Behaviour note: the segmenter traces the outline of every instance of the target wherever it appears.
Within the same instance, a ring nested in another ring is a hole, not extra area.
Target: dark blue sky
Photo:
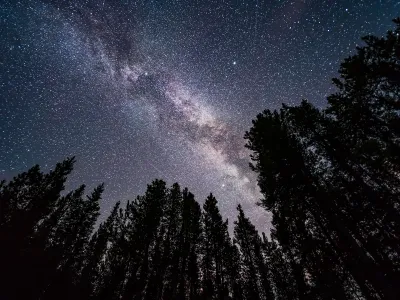
[[[248,153],[244,148],[243,136],[257,113],[266,108],[277,108],[283,103],[295,104],[305,97],[321,108],[325,105],[326,95],[333,91],[329,80],[335,75],[341,60],[352,53],[364,34],[382,35],[392,27],[391,20],[400,14],[400,1],[259,1],[73,1],[69,4],[61,1],[1,1],[0,9],[0,178],[8,178],[37,163],[48,169],[67,156],[76,155],[78,162],[70,183],[71,188],[83,182],[92,187],[101,182],[107,183],[102,208],[106,212],[118,200],[125,201],[144,191],[146,184],[156,177],[165,179],[170,184],[176,181],[193,191],[201,203],[211,190],[218,198],[223,216],[234,219],[236,203],[241,203],[260,229],[268,227],[266,212],[254,205],[259,197],[254,174],[248,168]]]

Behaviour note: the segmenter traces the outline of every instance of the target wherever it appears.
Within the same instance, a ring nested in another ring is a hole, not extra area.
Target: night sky
[[[250,128],[252,119],[264,109],[279,108],[281,103],[296,104],[305,98],[321,108],[325,105],[327,95],[333,91],[330,79],[336,76],[340,61],[352,53],[364,34],[382,35],[392,27],[391,20],[400,15],[400,2],[396,1],[271,0],[213,1],[202,0],[170,1],[166,0],[154,1],[103,0],[93,1],[3,1],[0,8],[0,179],[8,179],[37,163],[47,170],[66,157],[74,155],[77,159],[75,171],[69,182],[69,188],[85,183],[91,188],[104,181],[106,188],[102,202],[102,211],[107,213],[117,200],[125,201],[143,193],[148,183],[157,178],[187,186],[201,204],[211,191],[217,197],[223,215],[232,223],[236,216],[236,205],[240,202],[260,230],[268,229],[268,214],[255,204],[261,196],[256,186],[256,176],[248,168],[249,154],[244,147],[243,133]]]

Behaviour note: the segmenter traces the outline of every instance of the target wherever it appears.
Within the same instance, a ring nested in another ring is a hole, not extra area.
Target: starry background
[[[169,184],[176,182],[188,187],[201,204],[211,190],[217,198],[223,215],[229,218],[231,225],[236,215],[235,206],[240,202],[260,230],[269,230],[269,215],[255,204],[260,197],[256,184],[256,176],[248,169],[249,154],[244,147],[243,133],[250,128],[252,119],[262,110],[279,108],[282,103],[295,104],[305,98],[321,108],[325,105],[327,95],[333,91],[330,81],[337,73],[340,61],[352,53],[364,34],[382,35],[392,27],[391,19],[400,15],[400,1],[271,0],[211,1],[206,0],[88,1],[3,1],[0,6],[0,179],[8,179],[38,162],[45,171],[66,157],[75,155],[78,161],[68,187],[74,187],[83,182],[90,188],[105,181],[106,189],[101,206],[105,216],[117,200],[127,201],[142,193],[153,178],[162,178]]]

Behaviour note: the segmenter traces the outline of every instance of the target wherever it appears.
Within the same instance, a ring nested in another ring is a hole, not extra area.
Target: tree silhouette
[[[261,239],[253,224],[250,221],[245,215],[241,205],[238,205],[237,209],[239,213],[237,222],[235,220],[234,239],[240,248],[241,256],[241,264],[243,275],[243,286],[246,299],[273,299],[273,294],[269,271],[265,264],[261,249]]]
[[[211,193],[207,198],[203,206],[203,222],[202,265],[203,277],[202,298],[207,299],[224,299],[229,292],[230,286],[228,268],[230,256],[229,255],[231,244],[228,229],[228,220],[224,222],[218,208],[216,199]]]
[[[253,151],[251,168],[258,173],[258,182],[264,197],[261,202],[264,207],[273,213],[274,236],[281,245],[285,254],[291,263],[300,295],[325,298],[355,298],[361,293],[368,299],[396,299],[400,296],[397,284],[399,277],[398,252],[398,230],[399,226],[398,201],[398,136],[397,132],[399,92],[399,19],[396,19],[397,29],[387,34],[386,38],[367,37],[363,39],[367,46],[357,48],[357,54],[345,60],[340,69],[341,79],[334,79],[338,92],[328,97],[328,107],[321,111],[304,101],[297,107],[284,106],[280,111],[265,111],[254,120],[252,129],[246,133],[247,147]]]

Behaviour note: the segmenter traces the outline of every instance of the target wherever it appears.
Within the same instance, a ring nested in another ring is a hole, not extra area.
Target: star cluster
[[[67,156],[76,155],[78,162],[70,184],[72,188],[83,181],[91,187],[100,182],[107,183],[101,210],[107,212],[117,200],[125,201],[144,191],[146,184],[155,178],[165,179],[169,183],[178,182],[192,191],[201,203],[210,191],[216,195],[223,215],[233,221],[236,215],[235,207],[240,202],[260,230],[265,230],[269,227],[268,214],[255,204],[261,196],[256,185],[256,176],[248,169],[249,154],[244,147],[243,133],[250,128],[252,119],[260,110],[278,108],[282,103],[295,104],[305,97],[319,107],[325,106],[326,95],[333,92],[329,79],[335,76],[341,60],[352,53],[364,34],[383,35],[391,26],[391,20],[400,7],[398,1],[309,1],[305,0],[277,1],[194,1],[111,1],[11,0],[0,3],[0,94],[2,102],[0,110],[0,176],[7,179],[37,163],[47,169]]]

